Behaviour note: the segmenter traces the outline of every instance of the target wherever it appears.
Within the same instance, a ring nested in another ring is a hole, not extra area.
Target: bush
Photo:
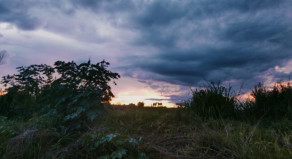
[[[285,84],[280,82],[275,84],[273,88],[271,89],[266,88],[262,83],[260,83],[253,89],[251,94],[254,98],[255,99],[254,104],[250,107],[249,108],[253,115],[257,118],[263,117],[269,119],[281,119],[285,118],[292,119],[292,88],[289,83]]]
[[[31,96],[25,92],[21,92],[16,88],[13,87],[8,89],[8,93],[3,96],[0,96],[0,104],[1,102],[0,110],[0,114],[9,118],[18,119],[23,119],[25,120],[30,118],[32,114],[35,110],[34,106],[35,104],[35,97]]]
[[[144,106],[144,102],[138,102],[137,105],[138,107],[143,108]]]
[[[232,88],[230,87],[227,88],[224,86],[219,82],[216,85],[214,82],[210,82],[210,84],[205,88],[198,90],[194,90],[192,100],[189,107],[193,112],[203,117],[208,118],[231,118],[235,117],[235,110],[236,100],[235,96],[232,95]]]
[[[103,61],[95,64],[91,64],[91,61],[77,65],[74,61],[70,62],[56,61],[54,67],[46,65],[31,65],[27,67],[17,67],[18,74],[4,76],[2,82],[7,88],[7,94],[1,97],[0,98],[1,104],[0,111],[0,115],[5,115],[10,118],[14,118],[18,117],[22,119],[27,119],[32,117],[34,113],[45,117],[47,114],[54,115],[60,119],[59,124],[64,124],[70,127],[74,126],[76,128],[80,127],[86,123],[95,119],[103,110],[103,103],[108,103],[114,95],[111,91],[111,88],[108,84],[111,80],[120,78],[119,74],[111,72],[107,68],[110,63]]]

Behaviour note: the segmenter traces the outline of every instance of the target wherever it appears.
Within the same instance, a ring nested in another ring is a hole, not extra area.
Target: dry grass
[[[106,158],[112,158],[120,152],[122,152],[118,158],[145,158],[144,153],[148,158],[159,159],[187,159],[191,158],[206,159],[238,158],[242,159],[249,158],[292,158],[292,122],[288,120],[275,122],[260,121],[256,123],[250,123],[231,120],[227,120],[203,119],[184,109],[148,108],[127,108],[117,110],[109,109],[107,115],[101,116],[89,125],[89,130],[76,135],[71,132],[66,132],[62,134],[56,133],[52,130],[23,129],[18,135],[7,141],[4,158],[56,158],[60,159],[71,158],[98,158],[102,156]],[[114,134],[112,138],[104,140],[111,134]],[[95,146],[102,141],[101,145]],[[132,140],[138,143],[133,144]]]
[[[276,125],[281,122],[276,122],[268,124],[260,124],[263,122],[253,123],[246,123],[238,121],[226,120],[211,120],[213,119],[204,120],[183,109],[167,109],[146,108],[142,109],[128,109],[113,111],[103,120],[103,124],[98,123],[96,128],[101,126],[108,128],[104,131],[115,132],[136,137],[142,137],[144,150],[148,151],[149,158],[253,158],[253,156],[268,158],[282,157],[283,158],[292,157],[291,145],[292,141],[292,125],[287,124],[284,133],[279,131],[284,130]]]

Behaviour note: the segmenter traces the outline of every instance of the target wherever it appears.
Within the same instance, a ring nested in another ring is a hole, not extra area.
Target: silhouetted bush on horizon
[[[34,113],[41,115],[51,115],[58,114],[64,117],[64,120],[68,121],[77,119],[80,117],[86,121],[94,119],[97,111],[95,108],[103,108],[96,106],[109,101],[114,96],[108,83],[110,80],[120,78],[118,74],[107,70],[109,63],[104,61],[92,65],[90,61],[78,65],[74,61],[70,62],[56,61],[53,67],[48,65],[31,65],[27,67],[17,67],[19,74],[4,76],[1,83],[8,86],[7,94],[0,97],[1,106],[0,107],[0,114],[12,118],[17,118],[26,120],[32,117]],[[239,102],[237,95],[231,86],[225,86],[220,83],[211,82],[204,88],[195,90],[189,104],[185,106],[190,109],[196,114],[204,118],[227,119],[256,120],[262,118],[271,119],[292,119],[292,89],[289,82],[287,84],[281,83],[276,83],[272,89],[267,89],[263,84],[259,83],[252,91],[251,95],[254,99],[254,101]],[[144,103],[139,102],[137,107],[144,107]],[[60,76],[52,77],[55,73]],[[135,104],[130,104],[130,106],[135,106]]]
[[[204,118],[213,118],[218,119],[223,118],[247,120],[257,120],[262,118],[271,120],[292,119],[292,88],[289,82],[286,83],[282,82],[277,82],[272,89],[269,89],[260,83],[253,89],[251,95],[255,100],[247,100],[243,102],[239,102],[238,97],[235,93],[231,86],[226,87],[219,82],[217,83],[211,82],[206,87],[199,90],[193,91],[193,96],[190,103],[187,108],[191,109],[194,113]]]
[[[218,83],[210,82],[206,87],[198,90],[193,91],[193,96],[191,100],[190,106],[189,108],[197,114],[205,118],[234,118],[235,114],[236,97],[235,96],[233,92],[232,87],[227,87],[223,86],[219,81]]]
[[[282,118],[292,119],[292,88],[289,82],[285,84],[285,83],[281,82],[277,82],[271,90],[266,87],[261,83],[260,83],[253,89],[251,94],[254,98],[254,104],[250,107],[249,108],[253,115],[258,118],[262,116],[265,118],[270,119],[284,119]]]

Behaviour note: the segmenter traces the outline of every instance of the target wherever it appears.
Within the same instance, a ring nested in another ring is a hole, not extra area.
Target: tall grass
[[[260,83],[252,90],[251,95],[254,100],[247,100],[244,102],[239,102],[238,97],[235,93],[231,86],[225,86],[218,82],[219,83],[210,82],[207,86],[201,89],[193,91],[193,96],[189,108],[196,114],[205,118],[213,118],[218,119],[227,118],[232,119],[251,120],[256,121],[262,119],[274,120],[285,119],[292,119],[292,88],[289,82],[279,82],[275,84],[273,88],[268,88],[261,83]]]
[[[292,88],[289,82],[285,83],[279,82],[275,84],[273,88],[269,89],[262,84],[260,83],[253,89],[251,94],[254,98],[255,99],[254,104],[250,107],[249,108],[253,115],[258,118],[259,117],[264,115],[265,118],[270,119],[281,119],[285,118],[292,119]]]
[[[192,100],[190,105],[190,109],[194,111],[197,114],[203,117],[210,118],[234,118],[235,114],[236,96],[235,98],[234,92],[230,86],[228,87],[223,86],[220,82],[217,83],[211,82],[206,86],[208,87],[202,88],[203,89],[193,91],[193,95]]]

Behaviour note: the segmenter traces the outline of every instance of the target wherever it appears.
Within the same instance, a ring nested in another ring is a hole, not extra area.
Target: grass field
[[[292,88],[289,82],[276,82],[273,88],[269,88],[260,83],[251,90],[251,95],[255,100],[239,101],[235,92],[231,86],[225,86],[218,82],[211,82],[203,88],[192,91],[192,98],[180,108],[162,108],[145,107],[143,102],[138,103],[137,107],[133,104],[126,106],[113,106],[108,104],[114,96],[108,83],[112,80],[120,78],[119,74],[107,70],[109,63],[104,61],[92,65],[90,61],[85,63],[77,64],[73,62],[56,61],[54,66],[42,65],[33,65],[26,67],[18,67],[18,74],[3,77],[2,83],[9,85],[4,95],[0,96],[0,158],[7,159],[135,159],[146,159],[150,158],[159,159],[168,158],[172,159],[202,158],[209,159],[215,158],[262,159],[277,158],[292,159]],[[58,77],[52,78],[55,71],[59,73]]]
[[[186,109],[148,108],[115,108],[107,108],[106,114],[100,116],[88,126],[88,131],[70,133],[65,130],[60,133],[51,129],[37,127],[35,121],[10,124],[7,120],[5,125],[1,125],[1,154],[3,158],[158,158],[250,158],[292,158],[292,122],[284,120],[271,122],[265,121],[259,121],[254,123],[229,120],[221,120],[203,119],[193,114]],[[39,125],[43,125],[42,121],[38,121]]]

